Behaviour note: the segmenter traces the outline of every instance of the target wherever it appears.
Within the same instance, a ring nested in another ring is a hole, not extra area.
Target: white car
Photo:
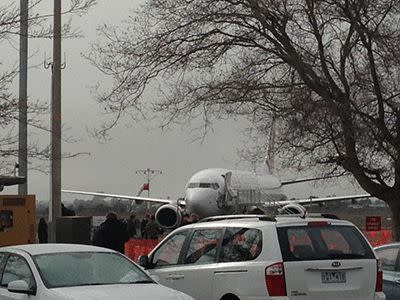
[[[387,300],[396,300],[400,299],[400,242],[382,245],[374,248],[376,254],[380,259],[382,265],[383,275],[383,290],[386,296]]]
[[[161,284],[184,292],[199,300],[264,300],[268,299],[283,300],[303,300],[307,299],[330,300],[382,300],[386,298],[382,290],[382,273],[379,267],[379,262],[370,245],[360,231],[348,221],[318,217],[309,217],[289,216],[275,217],[242,215],[213,217],[203,221],[176,229],[165,238],[149,255],[140,258],[140,263],[151,274],[158,275]]]
[[[33,244],[27,245],[4,247],[0,248],[0,299],[63,300],[116,299],[120,300],[167,299],[194,300],[190,296],[163,286],[157,283],[144,271],[129,259],[117,252],[108,249],[92,246],[68,244]]]

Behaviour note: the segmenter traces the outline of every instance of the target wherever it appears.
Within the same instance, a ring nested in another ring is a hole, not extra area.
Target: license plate
[[[346,281],[346,274],[345,272],[335,271],[329,271],[327,272],[322,272],[321,275],[322,283],[345,283]]]

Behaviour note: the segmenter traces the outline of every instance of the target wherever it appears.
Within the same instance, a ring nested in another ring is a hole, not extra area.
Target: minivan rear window
[[[333,226],[327,225],[325,226],[304,226],[282,227],[278,228],[278,234],[282,255],[284,261],[322,260],[341,259],[375,259],[374,254],[365,239],[355,227],[351,226]]]

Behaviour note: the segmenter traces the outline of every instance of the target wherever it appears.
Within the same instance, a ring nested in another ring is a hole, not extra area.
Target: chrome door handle
[[[364,268],[360,266],[353,266],[355,267],[351,267],[333,268],[329,268],[331,267],[325,268],[306,268],[305,271],[309,271],[313,272],[313,271],[317,272],[324,271],[342,271],[359,270]]]
[[[184,275],[170,275],[166,277],[166,279],[175,280],[183,279],[184,277]]]

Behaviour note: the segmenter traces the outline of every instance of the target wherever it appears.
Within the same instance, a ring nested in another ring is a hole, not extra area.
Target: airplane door
[[[217,258],[218,248],[223,235],[223,229],[199,229],[194,231],[189,243],[187,250],[184,254],[183,264],[176,268],[175,272],[172,275],[175,282],[175,289],[181,291],[190,295],[197,300],[207,300],[211,299],[214,273]]]

